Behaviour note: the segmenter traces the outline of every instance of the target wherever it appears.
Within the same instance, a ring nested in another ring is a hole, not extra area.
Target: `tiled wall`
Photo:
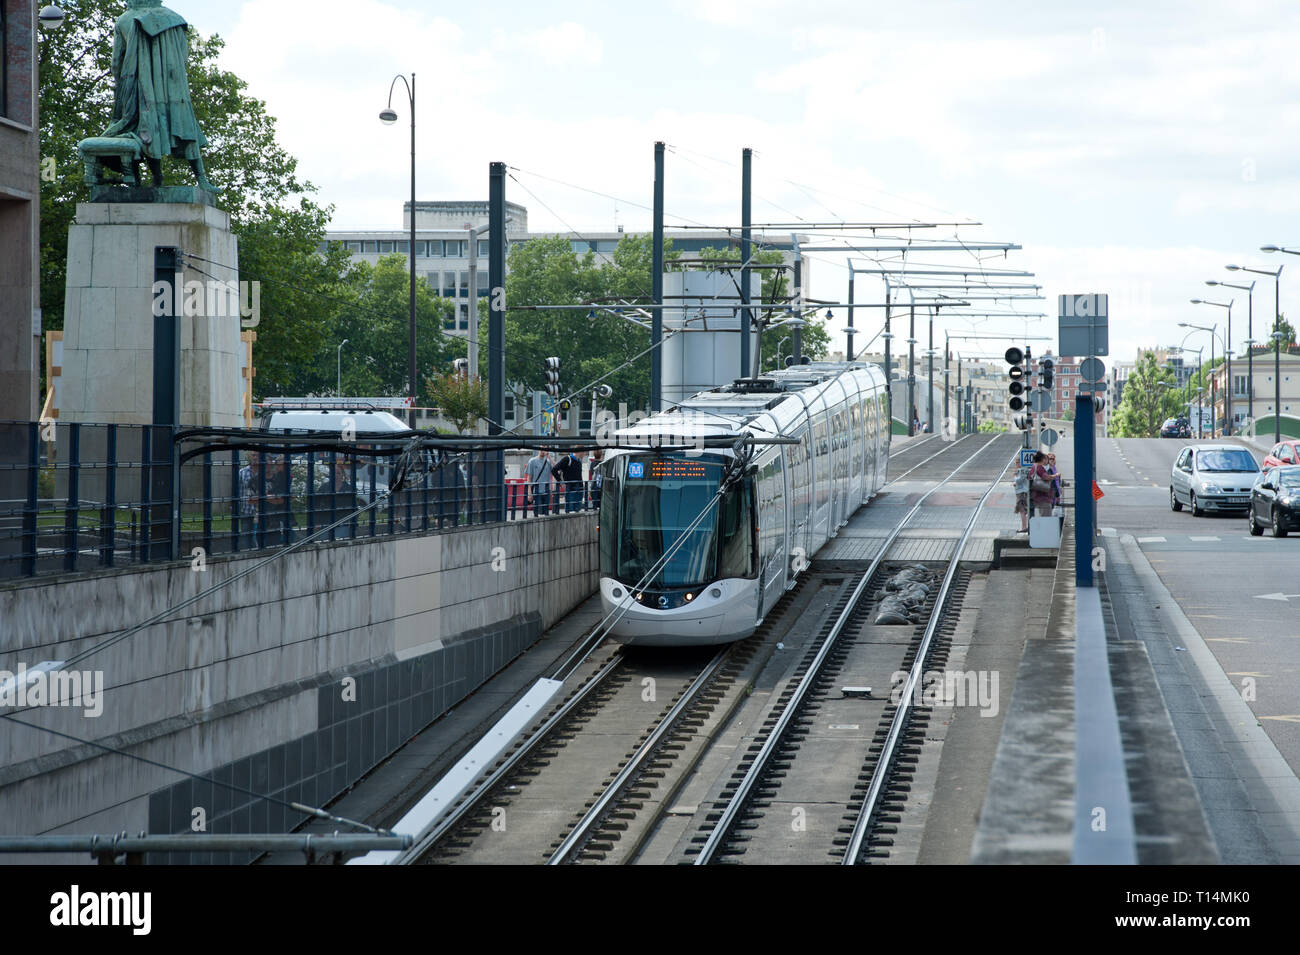
[[[149,799],[149,833],[191,833],[197,807],[203,809],[208,833],[285,833],[307,817],[287,806],[292,802],[322,807],[401,746],[405,741],[454,706],[542,635],[541,617],[535,613],[468,634],[450,646],[411,659],[392,663],[355,675],[355,686],[339,680],[316,688],[318,727],[317,731],[224,765],[198,780],[191,779],[154,792]],[[149,862],[163,864],[242,864],[253,858],[250,854],[195,853],[151,855]],[[228,788],[232,785],[275,798],[275,802]]]

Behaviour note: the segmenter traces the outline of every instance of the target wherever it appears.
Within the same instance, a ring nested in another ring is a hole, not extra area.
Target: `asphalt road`
[[[1176,514],[1169,506],[1169,485],[1172,462],[1187,444],[1238,443],[1250,448],[1259,462],[1267,452],[1243,441],[1224,439],[1203,442],[1161,439],[1098,439],[1098,480],[1104,496],[1098,503],[1098,524],[1104,536],[1133,534],[1141,550],[1233,683],[1242,688],[1253,680],[1255,700],[1245,700],[1292,770],[1300,770],[1300,533],[1284,539],[1248,536],[1245,516],[1211,515],[1193,518],[1187,508]],[[1061,446],[1061,464],[1068,465],[1070,448]]]

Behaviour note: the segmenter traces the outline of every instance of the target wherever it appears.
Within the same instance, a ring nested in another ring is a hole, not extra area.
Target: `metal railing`
[[[386,501],[394,458],[362,451],[263,453],[218,448],[203,451],[182,463],[173,448],[174,428],[148,425],[0,422],[0,579],[82,572],[119,566],[259,551],[291,544],[353,514],[352,519],[323,535],[322,542],[439,531],[460,526],[491,523],[504,511],[508,521],[594,507],[599,499],[588,482],[531,496],[521,481],[507,480],[502,488],[493,485],[498,450],[422,453],[422,466]]]

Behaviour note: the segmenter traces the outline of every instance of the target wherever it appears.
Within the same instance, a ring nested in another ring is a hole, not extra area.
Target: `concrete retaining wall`
[[[594,514],[579,514],[452,531],[435,536],[347,542],[313,547],[268,564],[164,622],[100,651],[72,668],[103,679],[102,714],[88,717],[85,706],[36,708],[0,722],[0,833],[186,831],[199,808],[209,831],[285,831],[300,818],[267,801],[211,784],[213,779],[286,800],[321,805],[480,684],[596,589],[598,578]],[[217,583],[256,566],[264,556],[210,561],[202,573],[189,563],[11,584],[0,589],[0,671],[71,657]],[[208,781],[185,781],[176,773],[94,747],[87,740],[203,776]]]

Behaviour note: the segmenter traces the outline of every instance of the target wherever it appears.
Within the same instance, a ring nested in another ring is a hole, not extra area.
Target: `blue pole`
[[[1092,486],[1095,475],[1095,432],[1093,398],[1091,394],[1079,394],[1076,398],[1074,430],[1075,505],[1076,523],[1076,586],[1081,587],[1093,587],[1092,553],[1095,518],[1095,501],[1092,495]]]

